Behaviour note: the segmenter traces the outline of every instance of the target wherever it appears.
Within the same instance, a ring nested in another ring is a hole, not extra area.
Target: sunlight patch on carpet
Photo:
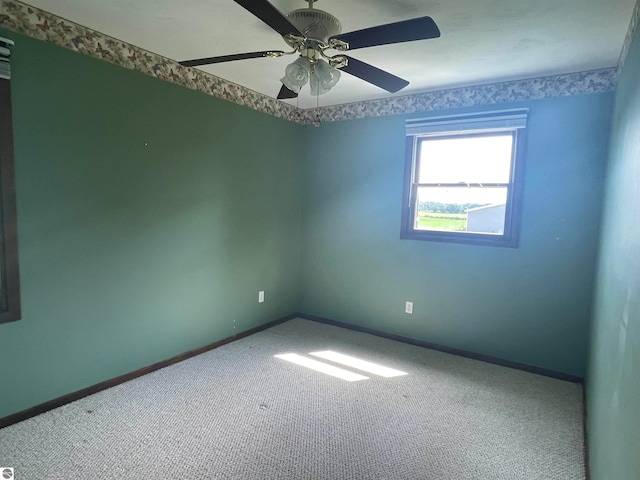
[[[337,363],[383,377],[388,378],[407,375],[407,372],[405,372],[380,365],[336,352],[332,351],[322,351],[320,352],[312,352],[309,354],[318,357]]]
[[[311,359],[302,356],[297,354],[289,353],[291,354],[284,354],[276,355],[274,357],[311,369],[324,373],[328,375],[340,378],[347,381],[356,381],[365,380],[369,378],[365,376],[346,370]]]

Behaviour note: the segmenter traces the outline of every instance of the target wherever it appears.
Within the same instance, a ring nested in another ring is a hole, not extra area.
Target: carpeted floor
[[[294,320],[4,429],[0,431],[0,465],[15,467],[16,480],[83,479],[301,479],[584,480],[584,465],[581,386],[305,320]],[[327,349],[402,371],[408,374],[387,378],[309,355]],[[292,352],[369,378],[348,382],[273,356]]]

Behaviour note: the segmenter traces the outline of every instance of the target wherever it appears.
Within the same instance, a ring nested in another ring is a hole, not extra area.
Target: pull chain
[[[319,94],[320,93],[316,94],[316,118],[314,124],[314,126],[318,127],[321,125],[321,121],[319,113]]]

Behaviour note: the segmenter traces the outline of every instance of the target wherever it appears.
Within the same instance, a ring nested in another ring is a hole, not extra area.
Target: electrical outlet
[[[259,291],[258,297],[258,301],[259,303],[263,303],[264,301],[264,291]]]
[[[405,303],[405,313],[410,314],[414,313],[413,312],[413,302],[407,301]]]

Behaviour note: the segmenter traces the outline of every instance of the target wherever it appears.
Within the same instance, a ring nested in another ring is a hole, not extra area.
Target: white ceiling
[[[436,39],[355,50],[349,55],[408,80],[410,85],[394,95],[403,95],[468,85],[582,71],[616,66],[636,0],[319,0],[314,6],[339,17],[345,32],[426,15],[431,16],[440,28],[442,36]],[[290,50],[279,35],[232,0],[110,0],[106,1],[70,0],[26,0],[33,6],[174,60],[180,60],[274,49]],[[278,59],[262,58],[225,63],[200,68],[217,76],[272,97],[277,95],[285,67],[296,57],[286,56]],[[328,93],[319,97],[320,106],[332,105],[392,96],[385,91],[343,72],[340,83]],[[286,102],[304,108],[316,107],[316,98],[311,96],[307,86],[298,98]],[[307,6],[303,0],[271,0],[282,13]]]

